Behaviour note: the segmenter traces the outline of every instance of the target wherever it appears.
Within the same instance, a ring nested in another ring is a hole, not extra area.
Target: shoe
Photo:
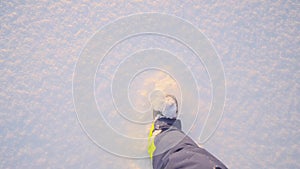
[[[175,119],[177,118],[178,112],[178,103],[176,97],[172,95],[167,95],[163,98],[156,98],[155,101],[154,99],[152,104],[153,108],[153,119],[156,120],[160,118]]]

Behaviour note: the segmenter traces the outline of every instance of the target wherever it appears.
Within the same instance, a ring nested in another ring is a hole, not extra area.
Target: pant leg
[[[152,162],[154,169],[176,169],[180,168],[189,169],[211,169],[215,168],[222,169],[226,169],[226,166],[211,154],[204,149],[199,147],[192,139],[184,134],[181,130],[181,125],[179,120],[173,121],[173,124],[169,120],[171,119],[162,119],[156,123],[157,127],[161,126],[162,132],[156,136],[154,142],[156,149],[154,152]]]

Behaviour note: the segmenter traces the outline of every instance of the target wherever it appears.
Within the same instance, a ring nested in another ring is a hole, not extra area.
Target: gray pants
[[[186,169],[228,169],[225,165],[210,153],[204,149],[199,147],[191,138],[184,134],[181,130],[181,124],[180,120],[175,120],[163,118],[159,119],[155,122],[155,129],[163,131],[155,137],[154,143],[157,149],[154,151],[152,164],[154,169],[177,169],[181,168]]]

